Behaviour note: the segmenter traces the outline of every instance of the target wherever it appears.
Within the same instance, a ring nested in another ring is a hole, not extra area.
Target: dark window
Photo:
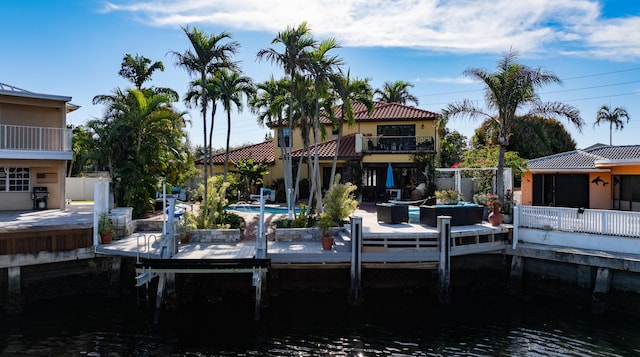
[[[533,174],[533,205],[542,206],[571,207],[589,207],[589,174]]]
[[[640,176],[636,175],[617,175],[613,177],[613,208],[616,209],[628,211],[640,211]]]

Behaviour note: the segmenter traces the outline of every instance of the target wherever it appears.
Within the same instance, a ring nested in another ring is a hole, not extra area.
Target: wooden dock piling
[[[351,262],[350,273],[351,279],[349,301],[352,306],[359,306],[362,302],[362,289],[361,284],[362,262],[362,218],[355,216],[351,218]]]

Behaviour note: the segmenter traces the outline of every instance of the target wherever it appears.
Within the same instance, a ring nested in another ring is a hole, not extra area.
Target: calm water
[[[529,302],[525,305],[513,305],[492,299],[477,303],[459,301],[445,309],[415,294],[407,295],[369,294],[362,308],[348,308],[340,294],[322,296],[286,295],[272,301],[260,322],[253,322],[251,301],[241,298],[195,305],[172,312],[163,312],[159,324],[152,324],[152,310],[138,306],[131,298],[112,300],[97,296],[64,299],[29,305],[25,314],[18,316],[0,316],[3,321],[0,328],[0,356],[323,356],[327,355],[352,356],[640,356],[640,321],[630,317],[611,315],[597,318],[572,305],[547,306]]]

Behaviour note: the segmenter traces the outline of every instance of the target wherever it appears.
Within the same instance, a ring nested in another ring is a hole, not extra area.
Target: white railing
[[[9,125],[0,125],[0,149],[9,150],[22,150],[68,152],[72,151],[72,130],[64,128],[41,127]]]
[[[518,215],[516,222],[518,227],[594,234],[607,235],[621,237],[640,238],[640,212],[633,212],[627,211],[569,208],[550,207],[542,206],[518,206],[514,213]]]

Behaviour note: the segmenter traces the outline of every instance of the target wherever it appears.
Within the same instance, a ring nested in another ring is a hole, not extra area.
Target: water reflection
[[[339,294],[312,295],[306,294],[286,294],[271,301],[260,322],[253,321],[251,300],[241,298],[213,303],[195,303],[189,308],[163,312],[158,326],[152,323],[153,310],[137,307],[133,299],[110,300],[100,296],[62,299],[28,306],[26,313],[20,316],[2,316],[3,323],[0,328],[0,356],[59,356],[324,356],[328,355],[353,356],[621,356],[640,355],[640,323],[631,318],[611,315],[596,319],[584,310],[565,305],[534,304],[516,305],[501,300],[487,299],[478,302],[464,301],[445,308],[419,294],[403,295],[367,295],[364,306],[358,309],[346,307],[346,297]]]

